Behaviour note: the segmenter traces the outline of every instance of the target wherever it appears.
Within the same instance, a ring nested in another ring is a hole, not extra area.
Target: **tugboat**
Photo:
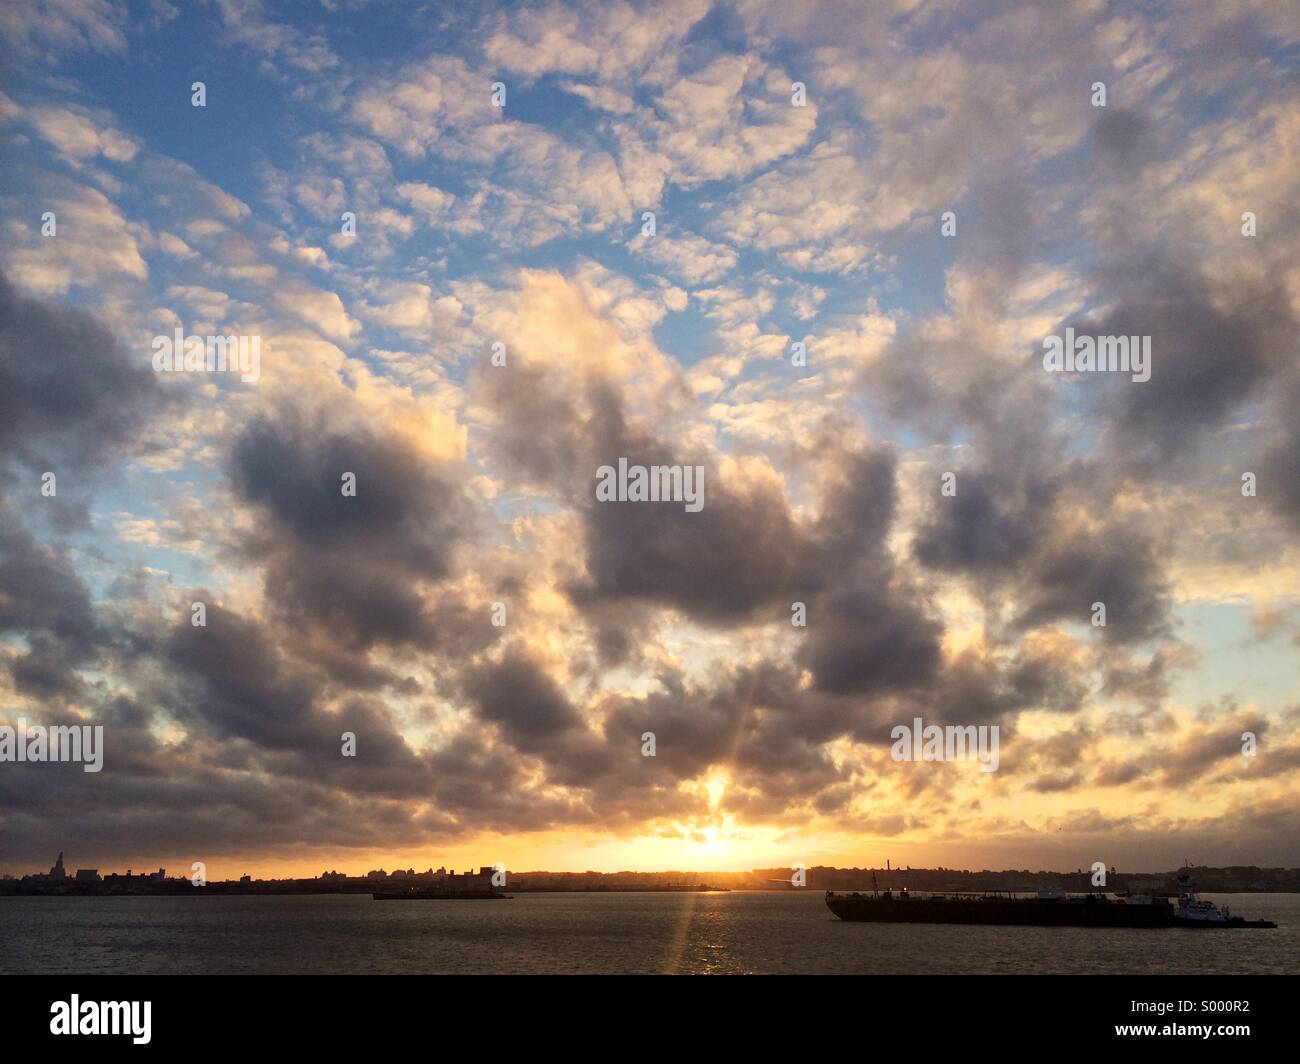
[[[1178,877],[1180,890],[1177,909],[1174,916],[1174,926],[1197,929],[1220,928],[1276,928],[1276,923],[1266,920],[1247,920],[1241,917],[1232,917],[1228,905],[1221,908],[1215,903],[1201,898],[1196,892],[1194,883],[1189,872],[1183,872]]]

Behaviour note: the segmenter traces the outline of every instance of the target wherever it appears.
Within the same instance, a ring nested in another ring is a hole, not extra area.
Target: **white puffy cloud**
[[[343,343],[350,341],[360,329],[360,324],[348,315],[341,298],[334,292],[318,289],[304,282],[293,282],[285,285],[275,293],[274,302],[280,311],[313,328],[328,340]]]
[[[110,126],[100,125],[87,113],[59,107],[35,107],[26,112],[28,120],[40,135],[60,152],[71,159],[79,161],[87,160],[101,155],[114,162],[128,162],[134,158],[139,150],[139,144],[135,139]]]
[[[42,237],[37,230],[23,228],[14,234],[19,238],[9,249],[6,262],[27,288],[42,294],[62,294],[74,285],[91,286],[111,283],[118,280],[141,281],[148,277],[148,267],[141,253],[141,237],[147,233],[131,225],[119,209],[101,191],[85,186],[61,185],[45,202],[46,208],[54,213],[58,229],[55,237]]]
[[[711,241],[692,233],[659,230],[654,237],[638,235],[631,244],[633,250],[673,277],[693,286],[717,281],[735,267],[739,257],[732,248]]]
[[[58,51],[91,50],[105,52],[122,51],[126,43],[124,32],[128,16],[125,5],[107,0],[28,0],[28,2],[0,5],[0,36],[24,49],[34,46],[41,46]]]

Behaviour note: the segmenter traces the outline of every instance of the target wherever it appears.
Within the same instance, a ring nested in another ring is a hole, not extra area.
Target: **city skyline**
[[[912,867],[887,860],[883,866],[795,866],[787,883],[783,867],[724,870],[678,869],[648,870],[510,869],[503,865],[470,864],[460,869],[443,865],[421,869],[397,865],[350,872],[331,867],[310,875],[265,877],[246,872],[236,876],[211,875],[205,868],[142,871],[66,866],[63,850],[48,872],[29,872],[18,876],[0,868],[0,881],[23,881],[56,886],[100,884],[187,882],[194,886],[300,882],[361,884],[378,880],[490,879],[494,873],[501,875],[501,886],[538,881],[538,876],[575,884],[596,883],[662,882],[658,877],[688,877],[667,882],[690,886],[690,877],[714,877],[717,884],[741,885],[739,889],[815,889],[806,880],[831,876],[880,875],[894,885],[938,876],[969,877],[1042,876],[1075,879],[1088,888],[1125,890],[1128,877],[1165,877],[1170,880],[1189,869],[1216,875],[1252,871],[1258,881],[1247,884],[1255,889],[1300,890],[1300,868],[1213,865],[1189,863],[1177,869],[1105,869],[1109,882],[1097,882],[1098,866],[1073,868],[1002,868]],[[1042,886],[1043,880],[1024,880],[1022,890]]]

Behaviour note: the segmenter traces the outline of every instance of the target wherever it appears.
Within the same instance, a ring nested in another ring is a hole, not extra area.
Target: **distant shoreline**
[[[203,887],[192,887],[188,890],[132,891],[111,890],[17,891],[0,894],[0,900],[11,898],[339,898],[370,898],[371,890],[313,890],[303,887],[290,887],[266,890],[226,890],[215,882]],[[511,894],[578,894],[587,895],[626,894],[798,894],[823,895],[825,891],[812,887],[621,887],[510,887]],[[1202,894],[1261,895],[1300,894],[1300,890],[1219,890],[1215,889]],[[845,887],[845,890],[871,891],[871,886]],[[1033,894],[1030,887],[1012,891],[1021,894]]]
[[[428,889],[453,891],[503,889],[516,893],[700,893],[712,891],[864,891],[905,888],[917,893],[1002,892],[1033,892],[1046,886],[1071,893],[1094,892],[1178,896],[1180,870],[1154,873],[1123,872],[1115,869],[1066,872],[1021,869],[971,871],[948,868],[839,868],[824,866],[764,869],[706,873],[678,870],[659,872],[586,872],[512,871],[498,865],[458,874],[441,869],[377,871],[358,876],[330,870],[319,876],[255,879],[246,875],[238,879],[211,880],[197,887],[188,876],[167,876],[163,869],[143,874],[100,873],[90,868],[67,874],[61,862],[49,874],[0,879],[0,896],[184,896],[199,894],[227,896],[353,894]],[[1201,893],[1238,894],[1300,894],[1300,869],[1250,866],[1192,866],[1187,869]]]
[[[56,898],[140,898],[165,897],[190,898],[206,896],[238,897],[329,896],[367,897],[383,888],[377,885],[369,889],[313,889],[305,887],[250,889],[236,885],[228,888],[218,882],[202,887],[183,889],[131,890],[82,888],[20,891],[0,893],[0,898],[33,897]],[[731,888],[706,886],[602,886],[579,888],[509,888],[513,894],[579,894],[684,893],[693,894],[773,891],[785,893],[779,888]]]

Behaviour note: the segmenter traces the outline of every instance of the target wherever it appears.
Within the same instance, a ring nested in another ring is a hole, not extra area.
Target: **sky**
[[[103,764],[0,761],[0,873],[44,870],[63,849],[71,867],[206,869],[209,877],[502,863],[512,870],[741,869],[822,865],[1164,870],[1182,863],[1300,865],[1300,9],[1291,3],[736,2],[456,4],[26,0],[0,12],[0,724],[102,726]],[[1149,379],[1116,370],[1056,372],[1043,341],[1066,331],[1149,343]],[[702,505],[600,497],[601,467],[700,469]],[[893,740],[915,720],[998,738],[997,770],[971,757],[900,761]],[[179,331],[256,342],[255,373],[158,364],[159,345]]]

